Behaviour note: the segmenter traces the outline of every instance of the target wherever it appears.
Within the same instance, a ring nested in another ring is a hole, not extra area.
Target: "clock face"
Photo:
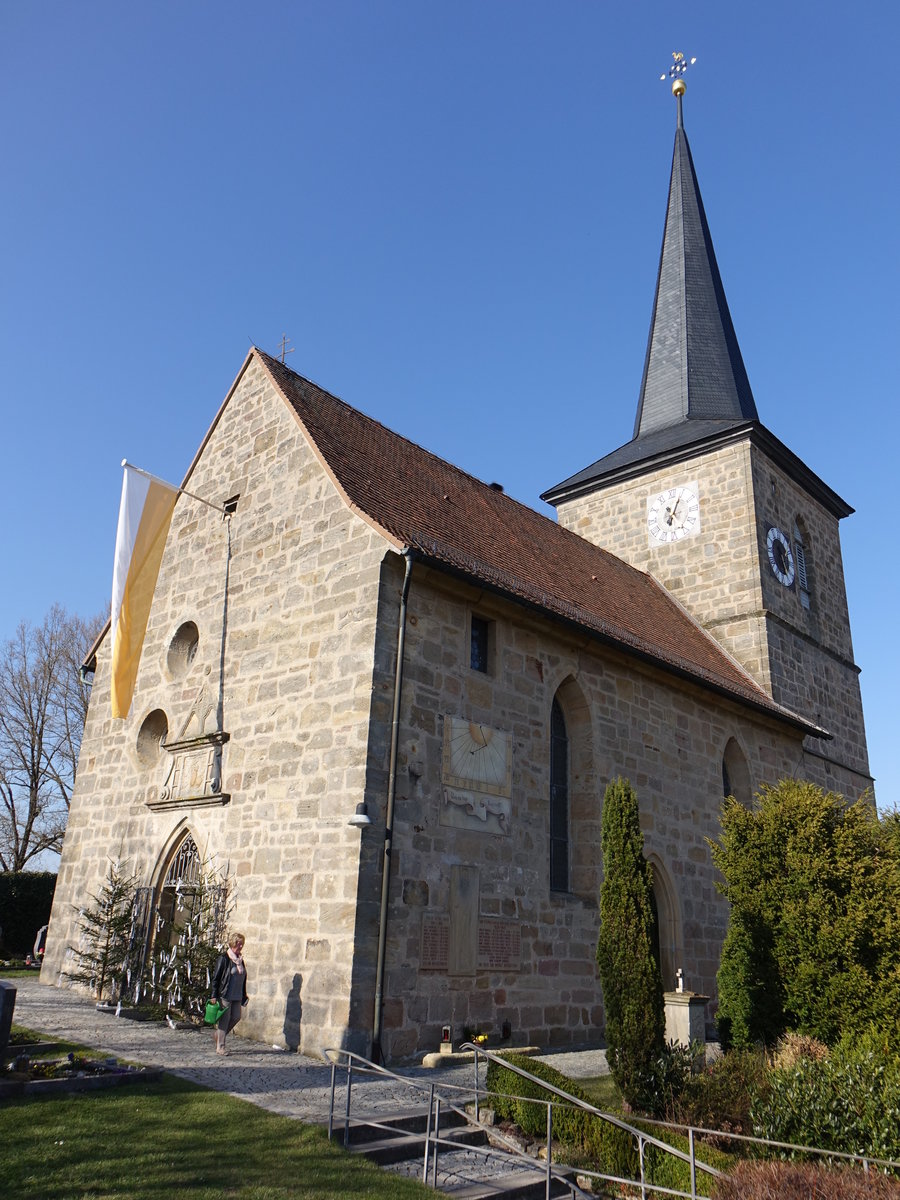
[[[443,721],[444,733],[443,760],[443,783],[493,795],[509,796],[511,792],[511,748],[508,734],[485,725],[455,717],[445,716]]]
[[[653,494],[648,498],[647,523],[651,545],[673,543],[698,533],[700,529],[700,505],[697,485],[693,483],[674,487]]]
[[[789,541],[785,535],[776,527],[772,527],[768,530],[766,542],[768,558],[773,572],[780,583],[786,587],[792,586],[795,576],[795,564]]]

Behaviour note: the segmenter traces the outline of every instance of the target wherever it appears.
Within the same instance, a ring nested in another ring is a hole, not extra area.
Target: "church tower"
[[[722,645],[778,703],[822,727],[831,738],[807,739],[795,773],[854,798],[871,786],[857,668],[854,664],[838,523],[854,510],[760,422],[724,293],[683,120],[684,59],[676,55],[673,88],[677,103],[677,124],[664,234],[646,357],[632,440],[546,492],[542,498],[556,507],[560,523],[654,576]]]

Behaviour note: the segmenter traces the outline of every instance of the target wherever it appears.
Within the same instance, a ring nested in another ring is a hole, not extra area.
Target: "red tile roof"
[[[313,384],[258,349],[255,353],[299,418],[317,450],[352,504],[400,543],[431,564],[455,571],[553,616],[582,627],[598,637],[812,732],[814,726],[776,705],[652,577],[397,434]]]

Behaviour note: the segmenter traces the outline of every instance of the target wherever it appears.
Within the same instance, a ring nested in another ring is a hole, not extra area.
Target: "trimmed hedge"
[[[50,872],[0,872],[0,946],[5,954],[23,956],[31,953],[38,930],[49,921],[57,875]]]
[[[581,1109],[562,1106],[554,1109],[553,1128],[554,1142],[565,1144],[590,1161],[590,1165],[604,1174],[633,1179],[640,1174],[636,1141],[631,1134]],[[546,1139],[546,1104],[532,1101],[560,1100],[554,1094],[492,1061],[488,1065],[487,1084],[491,1102],[498,1118],[513,1121],[523,1133],[538,1140]],[[690,1166],[653,1146],[644,1151],[648,1182],[680,1190],[690,1190]],[[506,1052],[504,1059],[582,1101],[594,1103],[579,1085],[547,1064],[526,1056]],[[733,1160],[705,1145],[697,1157],[709,1165],[727,1171]],[[687,1138],[646,1125],[645,1132],[687,1153]],[[627,1117],[629,1124],[641,1127],[639,1119]]]

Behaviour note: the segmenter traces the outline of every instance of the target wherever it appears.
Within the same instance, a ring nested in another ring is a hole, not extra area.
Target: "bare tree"
[[[85,620],[55,605],[39,627],[23,621],[0,652],[0,871],[20,871],[42,851],[61,849],[89,698],[89,688],[80,678],[80,664],[105,621],[105,614]]]

